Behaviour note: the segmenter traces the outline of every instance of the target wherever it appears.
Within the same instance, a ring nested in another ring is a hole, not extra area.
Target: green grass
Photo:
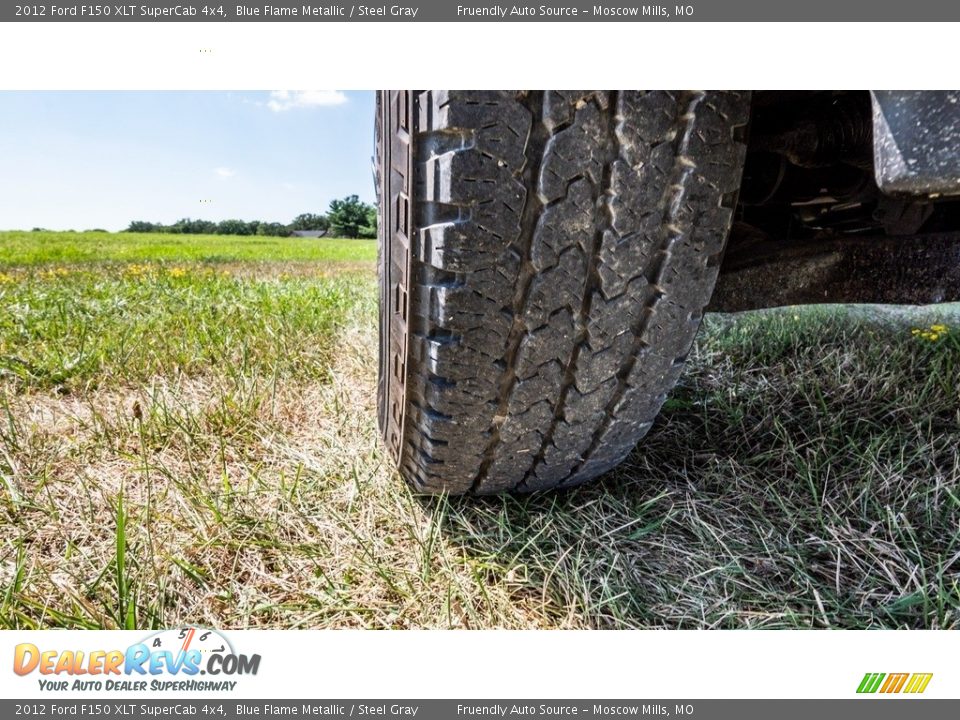
[[[9,231],[0,233],[0,270],[10,266],[89,263],[178,262],[207,262],[211,263],[268,261],[273,262],[305,261],[317,263],[353,261],[372,261],[376,259],[376,242],[371,240],[252,237],[208,235],[181,235],[132,233],[70,232],[27,232]]]
[[[105,386],[142,383],[155,376],[194,375],[214,371],[236,376],[250,373],[287,374],[294,371],[304,377],[323,377],[337,327],[362,304],[367,315],[373,309],[369,297],[369,278],[352,274],[322,279],[283,274],[264,278],[239,276],[208,266],[167,266],[139,264],[119,268],[83,265],[81,269],[23,274],[0,285],[0,301],[5,309],[0,318],[0,374],[18,388],[54,389],[60,393]]]
[[[417,498],[399,481],[382,451],[376,427],[375,270],[369,259],[275,260],[262,254],[248,261],[175,258],[6,264],[0,290],[0,627],[167,627],[188,622],[220,627],[705,628],[959,628],[960,611],[960,311],[955,305],[911,310],[816,307],[708,317],[682,379],[647,439],[622,466],[594,485],[564,493],[479,499]],[[912,332],[940,323],[951,326],[932,340]],[[47,249],[23,247],[19,255],[42,257]],[[188,247],[184,257],[204,257],[204,248]]]

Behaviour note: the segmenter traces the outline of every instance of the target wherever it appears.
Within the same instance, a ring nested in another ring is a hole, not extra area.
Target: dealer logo
[[[41,690],[59,691],[70,690],[204,690],[233,690],[237,683],[232,677],[258,674],[261,658],[259,654],[248,655],[236,652],[228,639],[218,631],[191,625],[151,635],[123,650],[42,649],[31,643],[21,643],[15,646],[13,671],[21,677],[37,673]],[[208,676],[200,681],[196,676]]]
[[[859,694],[872,694],[876,693],[887,694],[920,694],[924,692],[933,677],[933,673],[871,673],[867,672],[864,676],[856,691]]]

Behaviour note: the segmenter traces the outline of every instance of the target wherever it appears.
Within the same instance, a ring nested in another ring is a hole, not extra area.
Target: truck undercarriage
[[[747,157],[734,224],[709,310],[736,311],[781,305],[817,303],[872,303],[925,304],[960,300],[960,150],[954,142],[960,131],[960,92],[825,91],[821,92],[756,92],[753,97]]]

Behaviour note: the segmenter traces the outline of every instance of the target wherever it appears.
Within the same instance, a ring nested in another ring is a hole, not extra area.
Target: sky
[[[0,230],[42,228],[54,230],[124,229],[133,219],[169,223],[185,217],[219,220],[230,218],[286,222],[303,212],[325,212],[331,200],[353,194],[372,204],[375,196],[371,167],[374,126],[374,93],[329,91],[201,92],[0,92]]]

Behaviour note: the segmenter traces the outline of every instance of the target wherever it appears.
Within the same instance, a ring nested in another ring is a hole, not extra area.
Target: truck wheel
[[[621,462],[648,430],[679,374],[712,292],[731,221],[745,155],[744,132],[749,113],[749,94],[732,92],[552,91],[523,92],[385,91],[378,93],[377,144],[381,255],[379,417],[382,434],[405,479],[420,492],[489,493],[568,487],[593,479]]]

